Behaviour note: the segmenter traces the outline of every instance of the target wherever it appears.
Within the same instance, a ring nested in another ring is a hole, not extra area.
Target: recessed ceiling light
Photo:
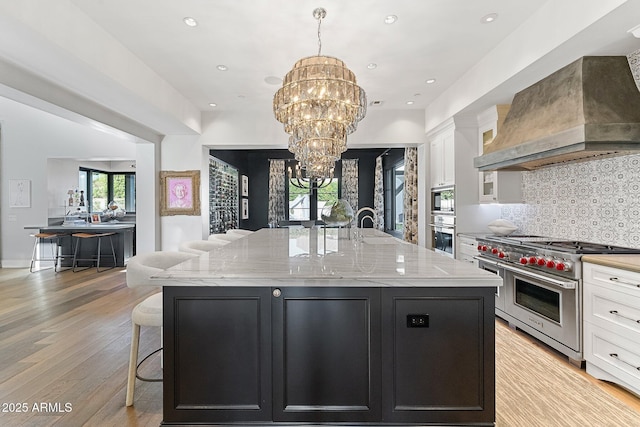
[[[498,15],[497,13],[490,13],[481,18],[481,23],[489,23],[493,22],[497,19]]]
[[[228,67],[224,65],[218,65],[216,68],[221,71],[227,71],[228,69]]]
[[[187,17],[183,18],[183,22],[188,26],[191,27],[195,27],[199,24],[198,23],[194,18],[190,17]]]
[[[209,106],[214,107],[218,106],[217,105],[216,103],[209,103]]]
[[[392,24],[396,22],[398,18],[396,15],[389,15],[385,17],[384,22],[387,24]]]
[[[278,77],[274,76],[267,76],[264,80],[267,84],[274,85],[279,85],[282,83],[282,79]]]
[[[369,63],[367,66],[368,69],[373,69],[377,68],[377,64],[373,63]]]
[[[414,101],[407,101],[406,104],[409,105],[413,105],[414,103]]]
[[[436,79],[432,78],[431,79],[427,79],[425,83],[428,84],[432,84],[436,82]]]
[[[376,101],[371,101],[369,105],[372,106],[380,106],[382,105],[384,101],[378,100]]]

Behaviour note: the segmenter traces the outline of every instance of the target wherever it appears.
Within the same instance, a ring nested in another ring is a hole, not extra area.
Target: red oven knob
[[[546,267],[552,269],[556,267],[556,261],[552,259],[547,259],[546,262]]]
[[[479,244],[477,246],[477,250],[480,251],[482,251],[482,248],[483,246]]]
[[[488,247],[486,245],[482,245],[482,246],[481,250],[485,252],[488,251]]]
[[[537,258],[537,265],[541,266],[545,266],[546,264],[546,260],[543,258]]]
[[[556,269],[560,271],[564,271],[568,272],[572,271],[572,266],[571,262],[565,261],[561,261],[563,262],[559,262],[556,266]]]
[[[499,252],[498,257],[501,258],[506,258],[507,254],[506,256],[506,253],[502,252]]]
[[[528,259],[528,263],[531,264],[537,264],[537,258],[534,256],[530,256]]]
[[[498,254],[499,251],[498,248],[492,248],[491,251],[492,254]]]
[[[519,262],[524,265],[528,264],[529,260],[529,258],[525,257],[520,257]]]

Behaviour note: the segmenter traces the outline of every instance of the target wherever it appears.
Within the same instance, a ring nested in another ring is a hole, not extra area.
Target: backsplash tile
[[[523,194],[524,204],[515,204],[503,205],[501,212],[502,218],[512,221],[519,227],[518,233],[536,235],[629,247],[640,248],[640,155],[623,156],[551,167],[523,173]]]

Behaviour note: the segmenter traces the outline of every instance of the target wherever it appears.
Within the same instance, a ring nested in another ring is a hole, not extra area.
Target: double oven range
[[[639,249],[603,245],[585,242],[561,240],[544,237],[523,235],[525,236],[486,236],[477,238],[479,267],[499,275],[503,278],[503,287],[496,290],[496,315],[509,322],[510,326],[519,328],[567,356],[572,363],[581,366],[583,359],[582,328],[582,270],[581,257],[585,254],[607,254],[640,253]]]

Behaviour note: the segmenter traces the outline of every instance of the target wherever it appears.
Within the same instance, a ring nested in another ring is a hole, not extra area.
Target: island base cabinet
[[[251,288],[235,287],[176,287],[164,287],[164,425],[187,424],[275,426],[324,425],[493,425],[495,417],[495,393],[493,288],[404,288],[314,287]]]
[[[427,293],[414,289],[393,289],[383,290],[383,332],[382,336],[383,384],[384,419],[399,423],[438,422],[444,424],[461,424],[486,423],[492,426],[495,418],[495,349],[494,294],[493,289],[484,289],[481,295],[478,289],[430,289]]]

